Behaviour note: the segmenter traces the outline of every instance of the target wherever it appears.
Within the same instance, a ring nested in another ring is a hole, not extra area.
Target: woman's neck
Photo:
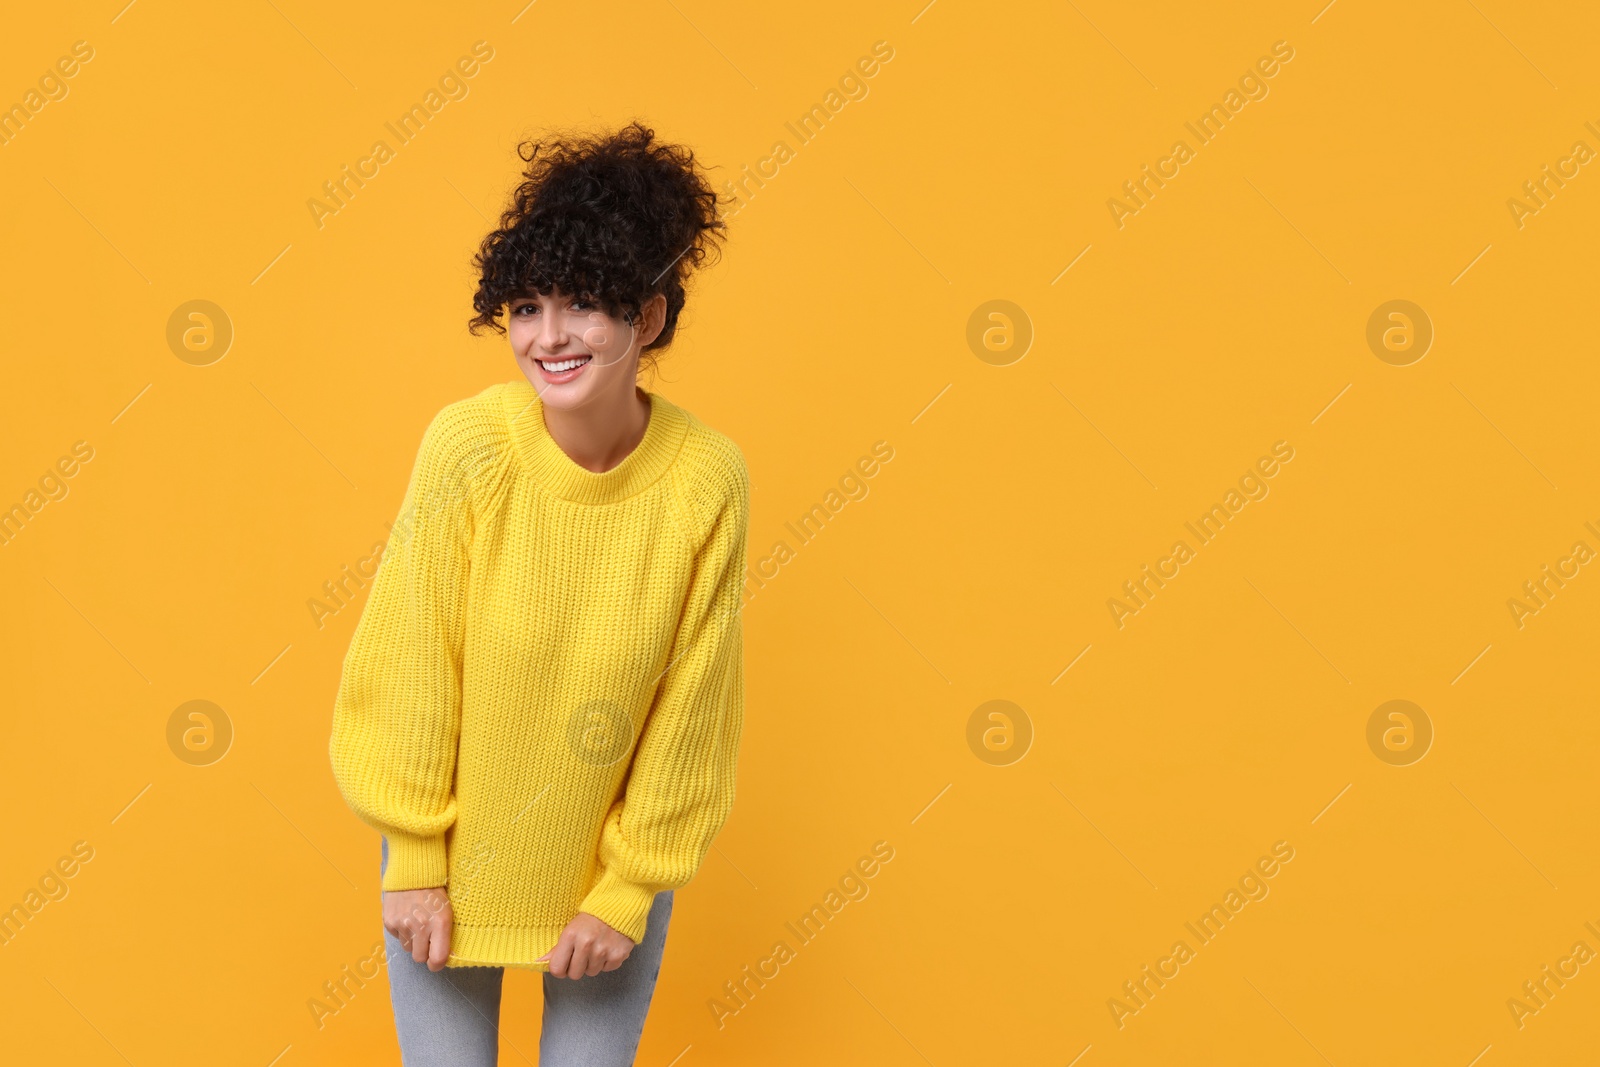
[[[617,396],[600,398],[576,410],[558,409],[541,405],[545,427],[554,441],[572,461],[593,473],[603,473],[617,467],[643,440],[650,417],[650,404],[646,394],[635,383],[628,391]]]

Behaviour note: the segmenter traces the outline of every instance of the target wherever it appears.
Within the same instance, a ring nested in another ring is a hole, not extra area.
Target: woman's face
[[[591,300],[554,291],[550,295],[529,294],[512,300],[508,306],[507,335],[520,368],[539,394],[542,402],[552,407],[570,410],[580,408],[599,398],[621,391],[631,394],[636,382],[641,348],[648,340],[639,328],[639,316],[635,314],[635,325],[609,315]]]

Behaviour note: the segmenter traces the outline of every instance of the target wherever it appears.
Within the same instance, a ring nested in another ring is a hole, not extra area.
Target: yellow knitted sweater
[[[654,894],[689,882],[732,808],[744,699],[741,610],[749,494],[743,455],[729,439],[654,392],[644,439],[616,468],[596,475],[572,461],[547,432],[537,392],[525,379],[497,384],[440,410],[424,434],[402,507],[343,663],[329,747],[335,779],[350,808],[389,840],[384,891],[446,886],[455,918],[448,966],[493,965],[549,970],[539,960],[578,911],[590,913],[635,941],[642,940]]]

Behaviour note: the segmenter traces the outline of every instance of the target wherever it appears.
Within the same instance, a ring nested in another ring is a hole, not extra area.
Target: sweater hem
[[[549,972],[549,961],[537,959],[556,945],[566,924],[555,926],[465,926],[457,924],[451,928],[451,950],[446,967],[488,966],[516,968],[544,972]]]

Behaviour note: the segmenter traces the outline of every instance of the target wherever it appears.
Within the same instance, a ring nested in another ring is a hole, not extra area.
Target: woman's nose
[[[540,339],[543,346],[550,350],[558,349],[567,339],[568,331],[565,316],[559,312],[543,315],[540,331]]]

